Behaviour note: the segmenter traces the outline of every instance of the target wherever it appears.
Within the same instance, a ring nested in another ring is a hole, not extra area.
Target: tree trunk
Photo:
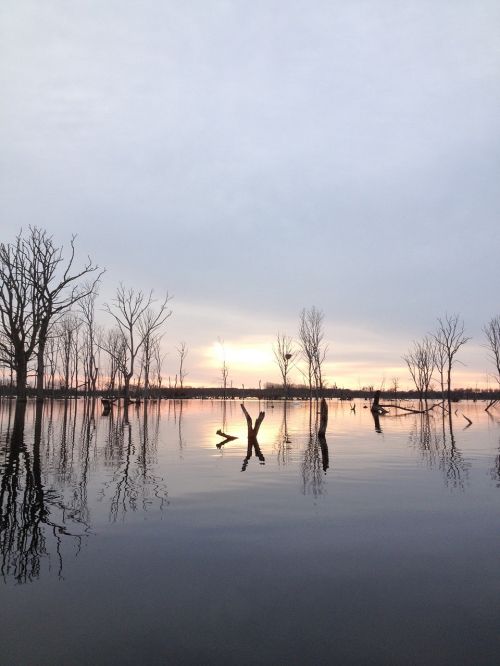
[[[48,326],[44,322],[40,328],[38,340],[37,361],[36,386],[36,396],[37,400],[43,400],[44,381],[45,373],[45,349],[47,340]]]
[[[130,380],[132,375],[127,373],[128,374],[124,374],[124,383],[123,387],[124,393],[124,400],[125,404],[128,404],[130,400]]]
[[[326,430],[328,421],[328,407],[325,398],[322,398],[320,405],[320,423],[318,431],[318,436],[321,438],[325,438],[326,434]]]
[[[16,374],[16,390],[17,400],[20,402],[27,402],[27,365],[24,360],[17,363]]]

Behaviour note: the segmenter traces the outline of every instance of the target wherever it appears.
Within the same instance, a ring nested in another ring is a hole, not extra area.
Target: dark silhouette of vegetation
[[[300,314],[299,333],[299,343],[302,357],[306,364],[305,376],[311,397],[314,387],[317,397],[324,387],[323,366],[329,346],[324,341],[324,313],[313,305],[309,310],[303,309]]]
[[[273,353],[281,374],[283,382],[283,389],[286,397],[288,393],[288,383],[289,373],[297,355],[297,351],[294,346],[292,338],[283,333],[277,332],[275,343],[273,346]]]
[[[447,398],[450,403],[451,400],[451,383],[452,369],[457,360],[456,356],[462,346],[468,342],[471,338],[464,335],[464,324],[458,314],[447,315],[443,318],[438,318],[438,326],[437,330],[433,335],[443,366],[446,378],[446,384]]]
[[[13,243],[0,245],[0,315],[2,327],[0,339],[0,356],[2,363],[13,369],[16,375],[16,393],[19,400],[25,400],[29,362],[36,355],[36,389],[38,398],[43,399],[46,373],[46,349],[52,327],[60,316],[85,297],[94,292],[102,272],[91,282],[83,285],[78,282],[82,278],[99,270],[89,259],[82,269],[72,272],[75,255],[75,236],[71,237],[69,259],[64,260],[62,248],[55,246],[52,237],[37,227],[31,227],[26,235],[19,233]]]
[[[121,337],[121,345],[114,359],[123,377],[124,400],[127,404],[130,400],[130,382],[134,374],[136,359],[146,340],[157,331],[171,314],[171,310],[167,310],[167,305],[171,297],[167,294],[156,311],[151,307],[155,302],[152,291],[147,296],[141,291],[136,291],[132,288],[126,289],[121,283],[117,290],[115,298],[110,305],[105,303],[105,309],[114,319]],[[108,347],[108,353],[112,353]]]
[[[427,336],[421,341],[414,341],[412,347],[402,358],[406,363],[411,376],[421,400],[426,400],[428,396],[431,385],[433,373],[436,365],[436,353],[434,340]]]

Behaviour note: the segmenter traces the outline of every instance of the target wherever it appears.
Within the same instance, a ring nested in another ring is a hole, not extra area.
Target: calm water
[[[347,403],[331,402],[326,447],[311,435],[317,416],[308,403],[270,404],[245,402],[254,419],[262,408],[266,413],[258,438],[261,449],[248,458],[246,420],[238,404],[206,401],[167,402],[129,409],[128,422],[116,407],[108,417],[82,400],[27,407],[23,429],[12,402],[0,403],[0,565],[0,664],[10,666],[105,664],[500,664],[500,408],[485,414],[483,403],[459,403],[451,420],[436,409],[430,418],[414,415],[381,418],[379,428],[361,401],[353,412]],[[218,429],[239,438],[219,447]],[[469,428],[462,412],[474,422]]]

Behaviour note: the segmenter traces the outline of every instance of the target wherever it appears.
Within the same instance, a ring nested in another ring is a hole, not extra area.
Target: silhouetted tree
[[[414,341],[413,345],[407,353],[402,357],[406,363],[421,400],[427,399],[433,373],[436,364],[435,347],[435,341],[426,335],[422,341]]]
[[[317,392],[322,390],[324,384],[322,368],[327,353],[328,347],[323,341],[324,337],[323,323],[324,315],[322,311],[313,306],[309,310],[303,309],[300,315],[299,332],[299,343],[303,357],[306,363],[306,375],[310,393],[312,395],[313,382]]]
[[[490,357],[494,364],[496,373],[495,376],[496,381],[500,384],[500,315],[496,315],[484,326],[483,330],[486,336],[488,349]]]
[[[114,392],[116,387],[116,377],[127,372],[126,357],[126,353],[124,337],[121,331],[117,328],[113,328],[106,333],[99,344],[100,349],[107,353],[109,357],[108,378],[107,388],[110,393]]]
[[[95,304],[97,293],[95,291],[87,293],[79,302],[82,324],[82,348],[85,394],[96,393],[98,375],[99,371],[98,362],[100,329],[96,326],[95,319]]]
[[[288,378],[290,369],[297,355],[297,351],[294,347],[292,338],[283,333],[278,332],[276,336],[276,340],[273,346],[273,352],[282,377],[285,396],[286,398],[288,394]]]
[[[185,370],[184,363],[189,351],[186,344],[183,340],[177,348],[177,350],[179,357],[179,380],[181,392],[183,390],[183,386],[184,380],[188,373]]]
[[[111,305],[105,304],[105,309],[114,319],[122,335],[126,358],[123,377],[124,381],[124,399],[127,404],[130,399],[130,381],[133,376],[137,356],[143,345],[146,336],[158,330],[172,313],[167,307],[168,301],[172,298],[167,294],[156,312],[151,307],[154,302],[152,290],[147,297],[141,290],[126,289],[121,283],[116,291],[116,296]]]
[[[223,340],[219,339],[219,344],[221,348],[222,356],[221,376],[223,393],[223,398],[226,399],[228,377],[229,373],[229,369],[226,360],[226,355],[225,348]]]
[[[26,399],[27,365],[35,352],[37,360],[36,377],[37,398],[42,398],[45,374],[45,350],[51,327],[54,321],[88,293],[93,291],[100,275],[85,288],[78,284],[79,279],[99,269],[89,259],[81,270],[72,273],[75,251],[75,236],[71,237],[69,259],[65,261],[62,248],[56,247],[51,236],[38,227],[30,227],[26,237],[19,233],[14,243],[0,246],[0,314],[3,332],[11,344],[11,351],[4,345],[1,355],[10,357],[9,364],[16,370],[18,399]]]
[[[27,396],[27,385],[28,365],[35,352],[42,319],[41,306],[35,281],[35,277],[38,269],[34,258],[27,247],[25,240],[20,233],[12,244],[0,244],[0,314],[2,333],[0,340],[0,356],[2,364],[12,369],[16,376],[16,393],[19,401],[25,401]]]
[[[468,342],[471,338],[464,335],[464,324],[458,314],[448,315],[447,313],[444,318],[438,318],[438,326],[437,331],[433,335],[440,352],[445,358],[446,383],[447,387],[447,397],[449,402],[451,399],[451,374],[453,366],[456,361],[456,355],[462,346]]]
[[[162,375],[162,369],[163,363],[165,356],[162,352],[161,345],[159,337],[153,338],[152,347],[152,354],[153,358],[154,368],[155,383],[158,390],[158,398],[161,399],[161,390],[163,378]]]
[[[82,324],[81,320],[73,312],[68,312],[62,317],[57,326],[56,330],[60,339],[62,367],[63,385],[66,393],[72,388],[73,380],[76,374],[76,385],[78,382],[78,364],[77,360],[79,349],[79,343],[78,338],[79,330]]]

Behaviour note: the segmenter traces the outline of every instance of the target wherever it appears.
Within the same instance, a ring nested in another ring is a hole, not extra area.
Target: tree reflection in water
[[[0,494],[0,551],[1,573],[5,581],[12,578],[18,583],[30,582],[41,575],[43,561],[50,567],[52,559],[56,558],[58,575],[62,578],[63,566],[62,542],[69,539],[79,551],[82,537],[86,534],[88,526],[79,506],[67,503],[62,493],[44,480],[42,473],[42,454],[47,455],[50,448],[49,441],[45,442],[45,451],[42,450],[43,404],[36,405],[32,446],[25,435],[26,403],[17,403],[11,428],[9,419],[2,446]]]
[[[103,463],[114,471],[112,479],[104,484],[99,500],[109,502],[109,517],[111,521],[124,520],[128,511],[147,511],[155,504],[161,511],[168,502],[168,495],[164,479],[153,472],[157,465],[157,448],[159,429],[159,405],[152,408],[145,402],[143,409],[128,414],[118,406],[105,420],[107,430],[103,447],[98,447],[98,425],[95,400],[66,400],[33,405],[24,403],[14,406],[13,401],[3,401],[1,405],[2,426],[0,456],[0,571],[5,581],[12,579],[19,583],[31,582],[57,562],[57,573],[62,578],[64,553],[72,546],[74,555],[80,552],[83,537],[89,536],[91,519],[88,496],[89,476]]]
[[[424,459],[431,469],[437,467],[442,472],[445,485],[455,489],[464,489],[469,477],[470,463],[464,460],[462,452],[457,446],[453,424],[453,415],[451,410],[444,409],[440,417],[431,412],[417,415],[414,428],[410,435],[409,441],[420,450]]]
[[[288,401],[285,397],[283,404],[283,414],[282,421],[279,428],[276,440],[275,448],[277,453],[277,461],[279,465],[286,465],[290,460],[290,453],[292,449],[290,436],[288,430]]]
[[[303,494],[312,494],[315,498],[323,493],[324,478],[329,467],[329,452],[326,438],[318,433],[318,421],[319,409],[318,402],[314,403],[310,400],[309,411],[309,435],[301,467],[302,476]]]
[[[265,458],[261,450],[258,440],[258,434],[261,424],[265,417],[265,412],[261,410],[253,425],[251,417],[243,403],[240,405],[247,422],[247,453],[242,465],[242,471],[246,470],[250,459],[251,459],[254,453],[259,460],[261,465],[265,465]]]
[[[138,410],[133,418],[110,415],[106,446],[108,458],[116,469],[112,479],[106,483],[102,495],[102,499],[110,498],[109,518],[111,522],[125,520],[128,512],[135,512],[139,507],[146,512],[154,503],[161,511],[168,503],[168,491],[163,477],[153,474],[157,463],[157,452],[159,425],[159,405],[153,405],[155,425],[151,435],[149,428],[149,404],[145,401],[142,410]]]

